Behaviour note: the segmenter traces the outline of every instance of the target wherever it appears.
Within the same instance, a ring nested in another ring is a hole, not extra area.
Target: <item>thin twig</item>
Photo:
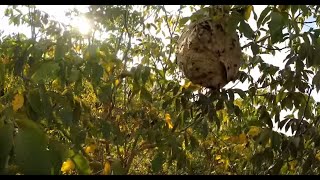
[[[136,154],[135,148],[136,148],[140,135],[139,132],[136,136],[136,137],[132,145],[131,152],[131,153],[127,161],[126,166],[126,172],[128,173],[130,169],[131,165]]]
[[[241,49],[244,49],[250,46],[255,43],[259,43],[266,40],[267,39],[271,37],[271,35],[267,36],[266,36],[257,41],[253,42],[255,41],[253,41],[241,47]]]
[[[240,80],[237,82],[230,88],[228,89],[232,89],[240,83]]]
[[[308,23],[312,24],[310,23],[316,23],[318,21],[314,20],[316,21],[303,22],[297,22],[295,23],[306,24],[310,24]]]
[[[200,118],[199,120],[195,120],[183,129],[178,132],[178,134],[180,134],[187,130],[187,129],[193,125],[198,122],[200,122],[205,118]]]
[[[261,45],[257,45],[260,47],[268,50],[275,50],[280,51],[287,48],[291,48],[288,46],[286,46],[281,48],[277,48],[267,47]]]

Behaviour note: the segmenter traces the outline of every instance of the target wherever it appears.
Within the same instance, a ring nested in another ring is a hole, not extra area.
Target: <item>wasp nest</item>
[[[216,22],[208,18],[197,22],[191,23],[187,29],[183,32],[178,41],[177,48],[177,63],[184,74],[191,82],[208,88],[219,89],[226,85],[230,81],[235,80],[237,74],[240,66],[241,49],[238,36],[236,32],[228,33],[226,28],[226,23],[222,22]]]

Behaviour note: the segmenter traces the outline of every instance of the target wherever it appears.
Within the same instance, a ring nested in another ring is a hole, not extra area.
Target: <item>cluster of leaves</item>
[[[319,55],[319,29],[311,29],[307,32],[300,33],[306,17],[313,16],[318,24],[318,6],[267,6],[258,17],[252,6],[225,6],[230,13],[230,30],[236,30],[250,42],[242,48],[251,48],[252,55],[243,55],[244,62],[239,73],[239,81],[249,83],[248,90],[232,88],[214,92],[207,92],[187,80],[182,86],[180,73],[174,61],[174,51],[177,38],[188,21],[210,13],[211,6],[181,6],[176,14],[167,12],[165,6],[101,6],[93,5],[85,15],[94,25],[88,36],[83,36],[75,29],[53,20],[44,12],[39,11],[33,6],[9,6],[5,14],[14,25],[28,25],[33,35],[29,39],[23,34],[15,34],[1,37],[0,48],[0,170],[2,174],[316,174],[320,171],[317,167],[320,162],[319,145],[319,104],[309,95],[313,89],[320,90]],[[290,54],[284,59],[285,67],[281,69],[263,61],[261,54],[273,54],[289,48]],[[294,136],[288,137],[274,131],[272,119],[281,127],[295,130]],[[282,122],[279,117],[281,110],[293,110],[298,112],[298,117],[288,116]],[[262,74],[256,83],[249,72],[257,66]],[[252,14],[257,24],[257,30],[253,31],[247,21]],[[104,32],[109,36],[104,40],[96,38],[96,32]],[[189,8],[193,14],[189,17],[182,17],[182,12]],[[279,44],[289,40],[288,46],[279,49]],[[21,9],[27,9],[29,13],[24,13]]]

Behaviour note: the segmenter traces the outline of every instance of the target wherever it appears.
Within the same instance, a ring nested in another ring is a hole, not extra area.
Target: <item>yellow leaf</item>
[[[191,84],[191,82],[187,82],[189,83],[186,83],[182,86],[186,89],[188,89],[188,88]]]
[[[171,120],[171,118],[170,114],[166,113],[165,115],[165,119],[166,121]]]
[[[193,91],[197,91],[197,90],[201,89],[201,86],[200,86],[196,84],[192,84],[191,82],[191,86],[190,84],[189,89]]]
[[[228,136],[223,136],[222,139],[224,141],[226,141],[230,139],[230,137]]]
[[[55,88],[60,88],[61,86],[61,80],[58,78],[56,78],[56,79],[52,81],[52,87]]]
[[[188,134],[192,134],[193,131],[191,127],[190,127],[189,128],[188,127],[186,131]]]
[[[75,165],[73,161],[70,159],[66,160],[68,161],[63,162],[61,169],[62,172],[65,173],[71,172],[71,171],[75,169]]]
[[[239,145],[234,146],[234,151],[238,153],[242,152],[245,148],[245,146],[241,144],[237,144]]]
[[[170,114],[166,113],[168,114],[165,114],[165,120],[170,130],[171,129],[173,128],[173,124],[172,123]]]
[[[252,126],[248,132],[247,134],[250,136],[254,137],[258,135],[259,135],[259,134],[261,130],[262,129],[256,126]]]
[[[84,55],[84,59],[87,60],[89,60],[90,56],[89,52],[87,51]]]
[[[80,52],[81,48],[81,46],[79,44],[78,46],[76,46],[75,50],[77,51],[75,52]]]
[[[106,161],[105,165],[104,166],[103,173],[101,174],[106,175],[110,175],[111,173],[111,167],[109,161]]]
[[[237,143],[239,138],[237,137],[239,136],[231,136],[229,139],[230,142],[233,143]]]
[[[229,159],[226,159],[225,162],[225,168],[224,166],[225,171],[228,170],[230,162],[229,163]]]
[[[190,89],[191,91],[195,91],[201,89],[201,86],[191,83],[193,82],[189,82],[187,83],[186,83],[182,86],[186,89]]]
[[[171,129],[173,128],[173,126],[172,122],[168,122],[168,128]]]
[[[94,153],[94,152],[96,149],[96,145],[95,144],[91,144],[87,146],[86,145],[85,152],[88,154]]]
[[[220,160],[221,159],[221,155],[216,155],[215,160]]]
[[[294,170],[297,164],[297,160],[292,160],[294,161],[290,161],[289,164],[289,168],[290,170]]]
[[[117,78],[115,81],[115,86],[117,86],[121,83],[120,82]]]
[[[234,101],[234,105],[236,105],[240,107],[242,106],[242,100],[238,99],[237,99]]]
[[[253,6],[252,5],[248,5],[250,6],[246,6],[248,7],[246,8],[244,16],[245,20],[247,20],[247,22],[250,17],[251,12],[253,8]]]
[[[24,103],[24,99],[23,95],[19,94],[16,94],[14,97],[13,101],[12,102],[13,110],[16,111],[22,107]]]
[[[53,57],[54,56],[55,48],[53,47],[51,47],[49,48],[47,53],[49,57]]]
[[[99,53],[102,57],[106,57],[106,55],[103,51],[99,51]]]
[[[316,157],[316,159],[320,161],[320,152],[318,152],[315,157]]]
[[[247,141],[246,134],[243,133],[239,135],[239,139],[238,140],[240,141],[237,141],[241,144],[245,144]]]
[[[9,62],[9,58],[8,57],[4,57],[2,60],[3,64],[8,64]]]
[[[111,66],[107,65],[106,68],[107,73],[110,73],[111,71]]]

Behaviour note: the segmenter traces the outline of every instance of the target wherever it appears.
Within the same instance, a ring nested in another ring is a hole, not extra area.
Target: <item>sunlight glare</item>
[[[74,27],[83,35],[88,35],[91,31],[92,28],[91,25],[90,21],[85,17],[81,16],[79,17],[75,17],[72,22],[71,24],[73,28]]]

